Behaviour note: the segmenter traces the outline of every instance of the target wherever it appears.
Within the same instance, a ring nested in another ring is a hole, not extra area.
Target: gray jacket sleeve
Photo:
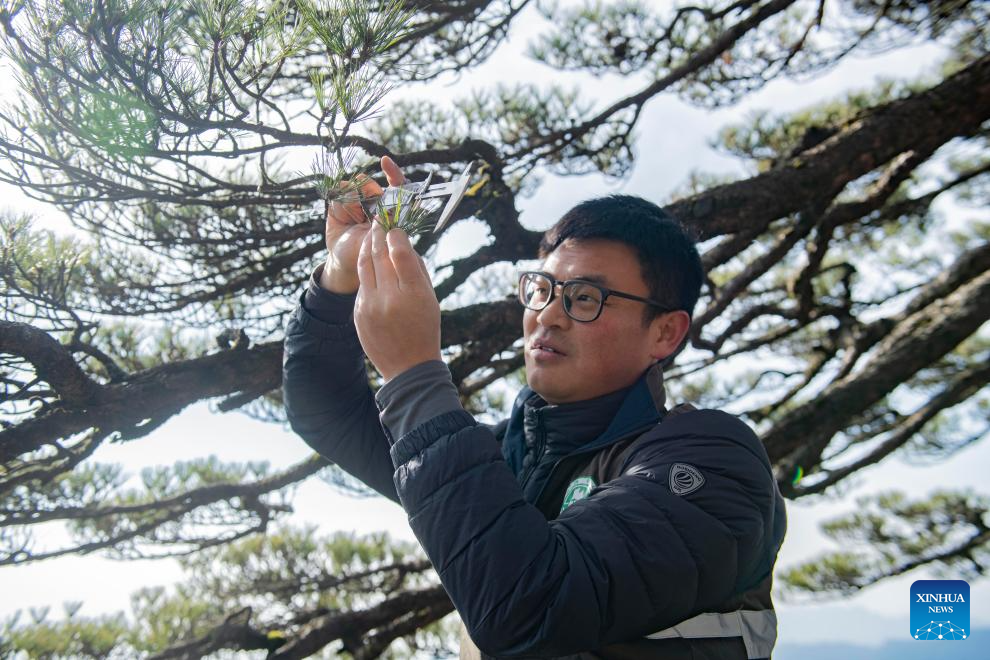
[[[457,390],[452,381],[449,369],[442,361],[434,360],[419,364],[400,374],[383,386],[376,395],[376,400],[381,410],[380,419],[391,441],[404,435],[423,423],[444,413],[462,409]]]
[[[283,371],[283,387],[285,407],[291,427],[316,451],[381,494],[397,502],[388,442],[382,429],[375,400],[369,385],[362,351],[353,322],[354,295],[337,295],[321,289],[318,284],[319,268],[310,281],[299,305],[290,317],[286,332]]]

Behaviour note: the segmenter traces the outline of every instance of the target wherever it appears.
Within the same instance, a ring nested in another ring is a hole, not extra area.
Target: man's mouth
[[[542,352],[564,356],[567,354],[556,346],[548,342],[536,340],[531,342],[531,350],[538,353]]]

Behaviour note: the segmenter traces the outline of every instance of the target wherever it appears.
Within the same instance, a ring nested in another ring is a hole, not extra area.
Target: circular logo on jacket
[[[592,477],[585,476],[577,478],[571,482],[566,491],[560,512],[563,511],[576,501],[586,498],[597,485],[595,481]]]
[[[670,467],[669,486],[671,491],[675,494],[681,496],[689,494],[697,490],[704,485],[705,480],[701,473],[694,467],[688,464],[680,463],[675,463]]]

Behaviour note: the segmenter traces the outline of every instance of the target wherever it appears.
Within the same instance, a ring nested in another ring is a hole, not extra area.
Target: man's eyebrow
[[[579,275],[567,278],[568,281],[573,280],[578,280],[600,285],[607,286],[608,281],[606,276],[601,274],[592,273],[588,274]],[[547,271],[537,271],[556,280],[558,279],[551,273]]]
[[[579,280],[602,285],[606,285],[608,281],[605,275],[597,274],[590,274],[578,275],[569,279],[575,280]]]

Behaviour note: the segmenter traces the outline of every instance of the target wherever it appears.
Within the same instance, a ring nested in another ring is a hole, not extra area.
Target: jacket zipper
[[[524,493],[529,482],[539,465],[545,451],[546,445],[546,436],[545,421],[541,410],[536,410],[534,413],[537,419],[537,441],[533,456],[533,462],[522,482],[522,489]]]
[[[558,469],[563,463],[589,453],[594,454],[608,446],[626,439],[634,435],[638,436],[650,430],[655,423],[622,435],[607,442],[599,445],[595,444],[581,448],[560,458],[553,467],[533,503],[542,510],[541,502],[547,493],[547,488],[558,473]]]

